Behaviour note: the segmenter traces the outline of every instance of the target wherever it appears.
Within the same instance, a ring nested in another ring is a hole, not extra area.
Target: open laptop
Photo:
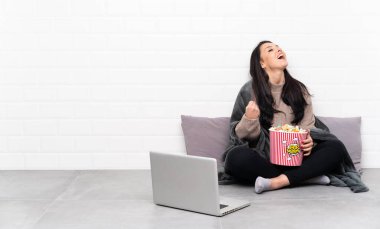
[[[223,198],[220,200],[218,187],[217,168],[217,164],[216,159],[203,157],[183,155],[167,154],[156,152],[150,152],[150,158],[153,194],[153,200],[155,204],[212,215],[217,216],[222,216],[243,208],[249,206],[251,203],[238,200]]]

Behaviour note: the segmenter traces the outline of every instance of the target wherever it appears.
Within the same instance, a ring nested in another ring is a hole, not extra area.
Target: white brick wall
[[[295,0],[116,0],[0,0],[0,169],[86,169],[149,168],[148,151],[153,150],[182,154],[185,150],[180,121],[180,114],[215,117],[230,115],[237,92],[243,83],[249,79],[248,70],[250,54],[253,48],[260,40],[268,39],[277,43],[287,51],[290,64],[289,69],[294,76],[304,82],[314,94],[314,110],[317,115],[330,116],[363,116],[363,167],[380,167],[380,130],[378,126],[380,122],[380,69],[380,26],[379,2],[374,0],[329,1]]]

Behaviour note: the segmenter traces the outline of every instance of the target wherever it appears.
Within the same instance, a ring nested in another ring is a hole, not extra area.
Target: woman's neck
[[[269,77],[269,81],[273,84],[279,84],[284,82],[285,81],[284,70],[271,70],[273,71],[268,71],[267,73]]]

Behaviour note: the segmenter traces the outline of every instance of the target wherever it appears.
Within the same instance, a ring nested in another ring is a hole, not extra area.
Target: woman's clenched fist
[[[258,106],[255,101],[253,101],[251,100],[246,107],[245,112],[246,117],[249,119],[257,119],[260,115],[260,110]]]

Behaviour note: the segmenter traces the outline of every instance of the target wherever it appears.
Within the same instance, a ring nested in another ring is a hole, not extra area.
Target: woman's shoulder
[[[245,83],[244,84],[241,88],[239,92],[240,95],[244,98],[249,98],[249,99],[251,98],[253,93],[252,88],[252,79],[250,80]]]
[[[303,95],[304,93],[305,102],[306,100],[307,104],[310,104],[312,101],[312,94],[311,94],[308,92],[304,92]]]

